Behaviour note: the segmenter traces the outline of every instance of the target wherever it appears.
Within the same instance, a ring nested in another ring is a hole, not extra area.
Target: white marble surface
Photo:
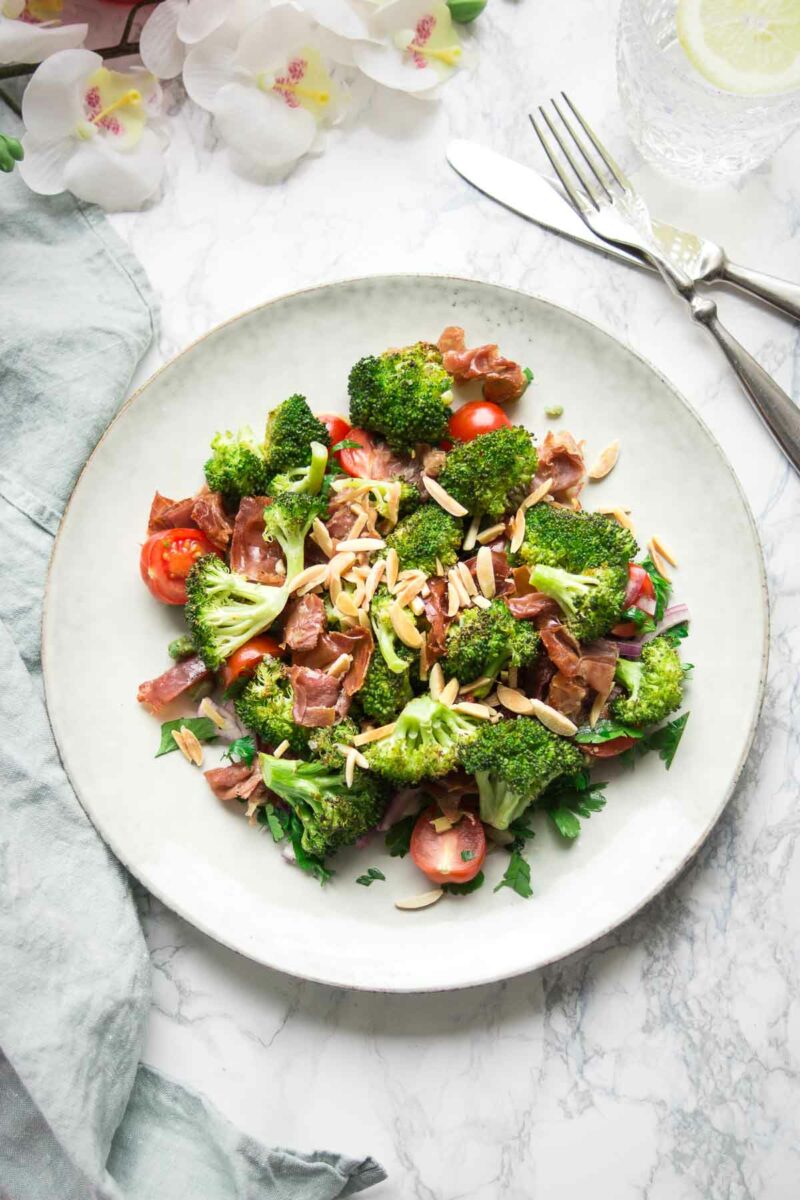
[[[743,483],[762,534],[770,581],[773,633],[769,687],[761,727],[741,785],[703,851],[679,882],[628,925],[568,962],[511,982],[456,994],[390,997],[342,992],[289,979],[239,959],[146,898],[143,907],[154,972],[153,1008],[146,1060],[201,1089],[241,1126],[273,1143],[374,1153],[391,1173],[376,1198],[582,1200],[587,1193],[609,1200],[783,1200],[797,1195],[800,1172],[800,897],[798,708],[800,553],[800,485],[768,438],[714,348],[657,281],[544,233],[479,197],[448,169],[442,153],[449,136],[469,136],[541,166],[525,117],[528,106],[564,86],[588,109],[661,216],[712,232],[742,262],[800,280],[800,134],[763,168],[734,187],[691,196],[641,168],[623,130],[613,79],[617,0],[492,0],[479,28],[480,65],[446,90],[440,106],[382,95],[357,127],[333,138],[324,157],[307,161],[280,187],[263,189],[232,175],[203,115],[169,92],[174,117],[166,195],[145,213],[114,217],[114,224],[144,263],[162,303],[162,333],[141,377],[217,323],[270,297],[325,280],[393,270],[462,273],[540,293],[604,325],[654,362],[694,404],[720,439]],[[720,315],[777,378],[800,398],[800,336],[791,322],[730,294],[720,296]]]

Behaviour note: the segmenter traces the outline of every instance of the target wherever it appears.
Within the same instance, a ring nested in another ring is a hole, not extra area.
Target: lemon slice
[[[690,62],[707,80],[719,88],[735,94],[752,95],[785,92],[800,87],[800,0],[679,0],[676,15],[678,39]]]

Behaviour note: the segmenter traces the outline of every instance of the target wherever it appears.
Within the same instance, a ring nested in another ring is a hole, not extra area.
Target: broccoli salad
[[[204,775],[217,800],[232,803],[282,847],[283,857],[324,884],[336,872],[336,851],[355,845],[365,859],[383,842],[393,857],[409,854],[428,882],[421,894],[394,903],[410,910],[493,883],[528,899],[533,893],[529,856],[538,812],[564,840],[577,838],[583,822],[605,806],[605,786],[591,771],[604,758],[628,767],[652,750],[670,767],[689,715],[680,711],[689,668],[678,655],[690,618],[685,604],[670,604],[672,553],[657,536],[640,553],[628,507],[585,507],[594,483],[614,470],[618,444],[606,446],[587,471],[584,446],[568,432],[550,430],[539,439],[514,419],[514,406],[531,382],[531,371],[502,355],[496,345],[467,346],[463,329],[452,326],[439,339],[364,357],[349,371],[349,415],[315,414],[305,397],[296,393],[269,411],[263,436],[248,428],[215,434],[201,490],[182,500],[155,493],[140,561],[142,578],[157,601],[183,608],[186,629],[167,648],[174,665],[139,688],[138,700],[163,720],[158,755],[178,751]],[[355,880],[363,886],[388,882],[383,870],[370,864]],[[225,751],[216,766],[205,762],[206,742]],[[560,404],[543,411],[561,417]]]

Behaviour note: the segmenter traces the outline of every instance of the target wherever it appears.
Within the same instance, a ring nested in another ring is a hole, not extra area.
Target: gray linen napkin
[[[124,397],[133,371],[154,335],[154,301],[145,275],[98,211],[66,197],[33,197],[15,176],[0,178],[0,653],[0,1191],[0,1200],[329,1200],[352,1195],[386,1178],[380,1165],[323,1152],[306,1155],[265,1148],[237,1131],[203,1100],[138,1062],[149,1001],[148,957],[124,872],[95,832],[70,787],[53,742],[42,698],[39,660],[41,599],[53,536],[79,469]]]

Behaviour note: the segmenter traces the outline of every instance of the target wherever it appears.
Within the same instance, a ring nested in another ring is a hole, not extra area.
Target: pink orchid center
[[[142,97],[140,92],[135,89],[130,89],[106,105],[103,106],[100,86],[94,85],[87,90],[84,96],[84,109],[89,123],[114,136],[120,136],[126,132],[125,127],[117,114],[122,110],[141,103]]]
[[[265,72],[256,77],[259,88],[277,96],[291,109],[305,108],[316,117],[321,117],[334,98],[334,85],[318,52],[308,47],[299,51],[290,57],[285,66],[273,74]]]
[[[461,46],[456,42],[451,45],[429,45],[438,23],[435,13],[428,13],[419,18],[413,31],[408,31],[399,35],[401,46],[409,55],[414,66],[419,69],[427,68],[432,60],[448,67],[456,66],[462,55]]]

